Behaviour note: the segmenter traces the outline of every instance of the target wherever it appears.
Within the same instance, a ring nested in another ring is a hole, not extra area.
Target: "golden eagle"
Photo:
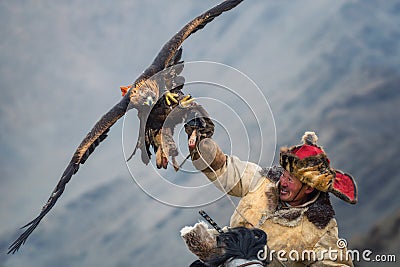
[[[181,47],[176,53],[171,64],[167,68],[153,76],[151,79],[154,88],[157,87],[160,95],[162,91],[165,97],[160,97],[151,110],[146,116],[141,116],[141,121],[146,121],[140,127],[138,140],[135,148],[128,160],[135,154],[137,149],[141,149],[141,157],[143,162],[147,165],[151,157],[150,146],[153,147],[156,158],[156,164],[157,168],[167,168],[168,162],[168,158],[171,157],[172,164],[177,172],[179,168],[176,158],[178,151],[173,138],[174,129],[177,124],[193,120],[205,129],[208,129],[207,134],[203,132],[204,137],[209,137],[213,134],[214,128],[214,124],[209,118],[208,113],[199,105],[198,105],[190,95],[184,95],[182,91],[185,81],[184,77],[180,75],[184,67],[183,61],[181,61],[182,51]],[[121,90],[124,97],[130,86],[122,86]],[[196,141],[198,136],[194,136]],[[196,133],[200,134],[200,130]]]
[[[76,150],[73,156],[48,200],[41,210],[40,214],[34,219],[21,228],[27,228],[10,246],[8,252],[14,254],[27,239],[43,218],[51,209],[55,204],[63,192],[67,183],[78,170],[80,165],[84,163],[97,146],[105,139],[110,128],[119,119],[129,110],[133,108],[137,109],[140,122],[139,139],[136,147],[142,149],[142,160],[144,153],[145,147],[143,142],[145,138],[146,120],[151,110],[152,104],[156,102],[160,94],[158,84],[151,79],[152,76],[177,63],[180,57],[180,47],[184,40],[197,31],[201,29],[215,18],[224,12],[234,8],[244,0],[227,0],[212,8],[194,19],[187,24],[166,43],[151,64],[135,81],[127,90],[121,101],[114,106],[104,115],[100,119],[93,127],[83,140]],[[183,99],[178,95],[178,102]],[[167,155],[171,155],[170,151]],[[153,115],[157,114],[154,111]],[[154,144],[160,144],[156,142]]]

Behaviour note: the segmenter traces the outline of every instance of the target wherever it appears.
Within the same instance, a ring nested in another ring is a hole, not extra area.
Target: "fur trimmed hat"
[[[319,146],[317,144],[318,136],[313,132],[306,132],[302,138],[303,145],[294,146],[289,148],[285,147],[281,148],[280,153],[280,165],[286,170],[292,174],[302,182],[322,192],[330,192],[341,199],[349,203],[353,204],[357,203],[357,186],[352,176],[330,167],[330,162],[324,150]]]

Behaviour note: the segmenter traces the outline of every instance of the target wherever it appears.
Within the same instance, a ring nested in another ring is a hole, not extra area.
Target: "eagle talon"
[[[196,99],[194,98],[192,98],[191,95],[189,95],[185,96],[179,103],[179,106],[183,108],[186,108],[188,106],[190,106],[188,105]]]
[[[165,94],[165,99],[168,106],[172,105],[171,104],[171,101],[175,103],[176,104],[178,104],[178,100],[176,99],[179,95],[175,93],[167,92]]]

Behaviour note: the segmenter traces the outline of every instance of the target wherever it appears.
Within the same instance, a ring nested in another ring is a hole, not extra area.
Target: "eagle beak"
[[[122,96],[126,96],[125,95],[132,86],[132,83],[131,85],[125,86],[120,86],[120,89],[122,93]]]
[[[149,95],[144,103],[145,105],[152,106],[154,102],[153,98],[150,96]]]

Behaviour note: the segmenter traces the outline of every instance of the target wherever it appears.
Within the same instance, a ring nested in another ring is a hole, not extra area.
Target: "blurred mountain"
[[[367,263],[364,259],[356,263],[356,267],[369,266],[376,266],[377,263],[381,266],[397,266],[397,262],[400,256],[398,249],[392,249],[400,247],[400,233],[399,229],[400,221],[400,210],[397,211],[376,223],[369,231],[361,235],[356,235],[351,241],[352,246],[351,249],[356,249],[361,252],[367,250],[371,251],[371,255],[365,255],[372,261]],[[378,260],[383,262],[375,262]]]
[[[196,259],[185,247],[178,231],[186,225],[194,225],[200,218],[196,211],[189,209],[184,209],[164,206],[159,202],[142,193],[133,193],[131,182],[123,178],[117,178],[112,181],[96,187],[81,195],[75,200],[68,203],[61,212],[59,209],[57,218],[49,217],[45,223],[49,226],[38,230],[37,235],[29,241],[30,246],[22,253],[7,258],[6,266],[15,266],[34,259],[36,266],[128,266],[143,264],[141,266],[160,266],[179,261],[183,265]],[[229,218],[233,210],[233,206],[227,201],[219,201],[212,206],[218,210],[218,217]],[[217,222],[226,226],[228,220]],[[1,240],[11,240],[10,234]],[[3,249],[9,244],[5,242],[1,244]],[[209,214],[215,218],[214,213]]]
[[[93,154],[68,185],[60,201],[42,222],[18,253],[12,256],[5,255],[6,248],[21,232],[17,228],[35,217],[45,202],[76,147],[95,121],[120,99],[119,85],[131,83],[151,61],[164,43],[188,21],[216,3],[216,1],[138,1],[96,2],[75,0],[70,2],[0,1],[0,48],[0,126],[2,130],[0,141],[0,177],[2,185],[0,189],[0,267],[28,266],[187,266],[195,258],[186,248],[179,235],[179,229],[200,220],[195,203],[211,202],[203,208],[221,225],[226,225],[237,200],[219,196],[214,190],[179,193],[171,192],[161,176],[182,187],[207,183],[203,175],[184,172],[163,171],[158,173],[135,158],[127,167],[121,148],[121,131],[128,155],[136,139],[137,126],[134,112],[113,127],[108,138]],[[399,237],[396,231],[398,209],[400,201],[400,175],[394,171],[400,164],[399,156],[400,53],[398,44],[400,40],[400,1],[275,1],[253,0],[244,2],[235,9],[221,16],[184,43],[184,58],[187,62],[196,60],[213,61],[229,65],[248,75],[259,87],[267,102],[249,102],[254,113],[262,113],[267,103],[271,109],[277,135],[276,145],[271,122],[261,116],[262,125],[254,124],[250,115],[239,109],[250,136],[261,128],[263,140],[249,139],[250,152],[262,146],[263,150],[257,162],[264,166],[277,162],[276,152],[280,146],[297,144],[305,130],[315,130],[334,167],[352,174],[359,185],[359,203],[353,207],[332,197],[339,225],[339,235],[349,240],[349,247],[364,245],[390,254],[396,251]],[[230,116],[228,108],[220,109],[205,105],[211,116],[220,116],[219,122],[237,127],[241,123],[223,121]],[[219,128],[214,137],[227,152],[231,144]],[[246,156],[245,142],[235,142],[236,154]],[[230,131],[229,140],[240,139],[239,131]],[[238,92],[241,97],[251,97],[248,88]],[[219,100],[232,103],[238,99],[221,96]],[[184,207],[164,203],[172,203],[190,203]]]

